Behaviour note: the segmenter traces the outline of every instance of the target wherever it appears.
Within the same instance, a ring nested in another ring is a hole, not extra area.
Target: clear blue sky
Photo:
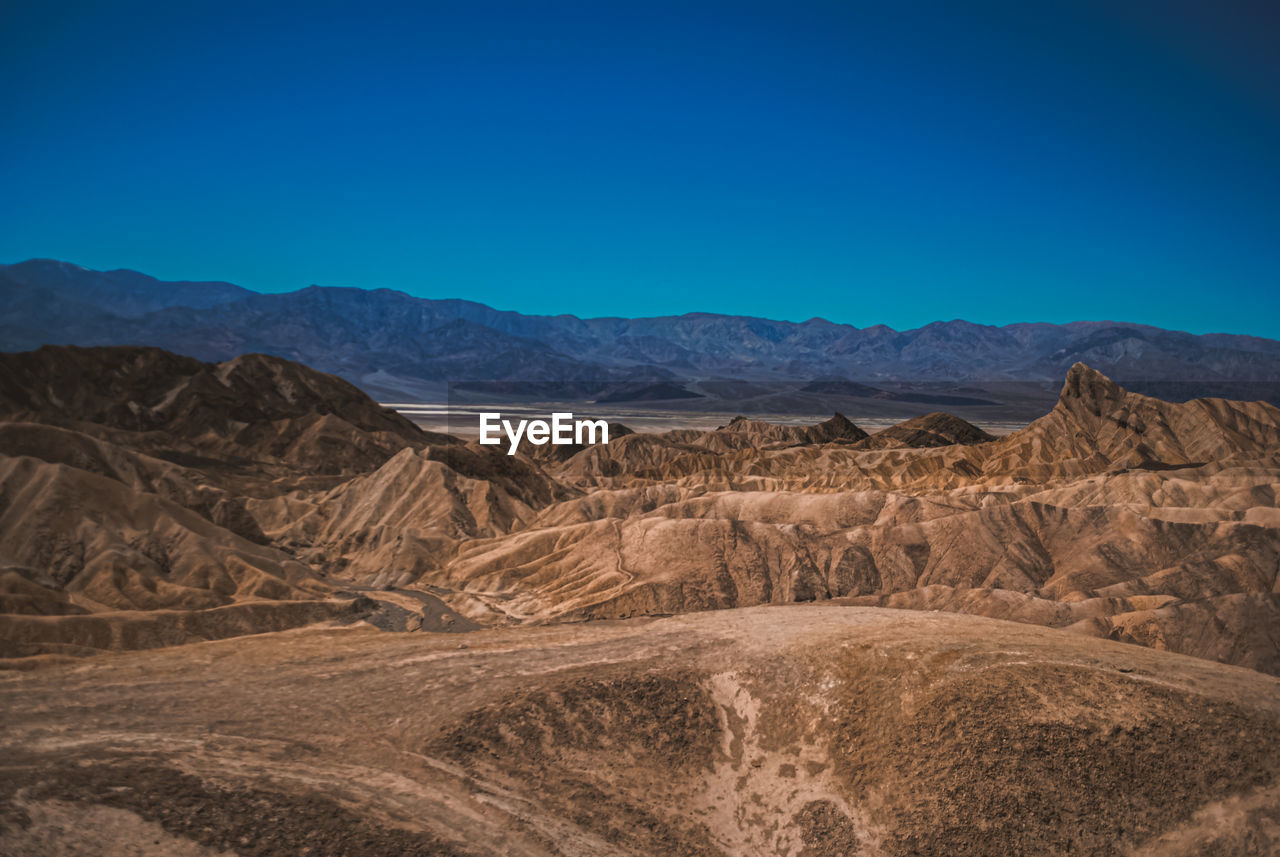
[[[270,292],[317,284],[397,288],[426,297],[464,297],[525,312],[636,316],[700,310],[905,327],[958,317],[984,323],[1114,318],[1184,329],[1280,335],[1280,7],[1269,0],[1049,0],[1034,2],[596,2],[305,3],[68,3],[11,0],[0,7],[0,263],[44,255],[96,268],[131,267],[167,279],[222,279]]]

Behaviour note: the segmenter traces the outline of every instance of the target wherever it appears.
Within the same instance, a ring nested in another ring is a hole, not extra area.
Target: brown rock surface
[[[669,618],[479,631],[460,649],[454,636],[308,630],[145,652],[0,676],[0,854],[106,853],[102,843],[123,840],[145,856],[189,853],[395,855],[906,855],[1251,855],[1280,849],[1280,683],[1257,672],[1037,627],[968,616],[815,605],[710,612]]]
[[[134,347],[87,348],[47,346],[33,352],[0,355],[0,414],[8,419],[61,425],[181,463],[218,470],[246,471],[252,476],[291,470],[328,476],[348,475],[373,468],[405,446],[447,442],[446,436],[429,436],[395,412],[380,407],[349,382],[276,357],[251,353],[219,364],[209,364],[154,348]]]
[[[960,418],[943,412],[936,412],[908,420],[878,432],[873,436],[867,438],[859,445],[868,449],[896,447],[924,448],[961,444],[970,445],[994,440],[993,436]]]
[[[841,416],[809,428],[739,420],[715,431],[625,435],[604,446],[529,456],[423,433],[331,378],[276,358],[252,357],[213,366],[147,349],[45,349],[0,360],[0,543],[0,717],[0,854],[271,855],[921,855],[1258,855],[1280,851],[1280,683],[1280,601],[1280,412],[1267,404],[1213,401],[1171,404],[1128,393],[1083,365],[1072,368],[1056,408],[1024,429],[998,439],[940,413],[868,436]]]
[[[987,441],[944,415],[915,420],[878,449],[860,449],[881,435],[859,442],[753,446],[706,442],[688,432],[630,436],[606,447],[585,450],[547,473],[587,493],[544,508],[506,533],[468,539],[423,578],[451,590],[454,607],[481,620],[539,621],[568,616],[614,617],[831,598],[854,598],[856,603],[948,610],[1013,618],[1246,665],[1271,672],[1280,671],[1280,582],[1280,509],[1280,412],[1267,404],[1208,401],[1170,404],[1125,392],[1089,368],[1077,365],[1068,377],[1058,406],[1047,416],[1005,438]],[[940,447],[931,445],[944,433],[959,442]],[[748,421],[738,421],[741,434],[757,431]]]
[[[869,436],[840,415],[814,427],[778,426],[740,418],[717,430],[628,435],[567,455],[528,456],[424,434],[334,379],[274,358],[248,357],[213,367],[149,349],[46,349],[3,358],[17,369],[2,390],[12,416],[0,425],[4,483],[0,559],[7,570],[0,591],[9,613],[30,615],[148,609],[204,610],[247,600],[288,601],[366,593],[388,611],[380,625],[402,627],[418,595],[441,600],[457,623],[524,623],[679,612],[825,599],[1003,617],[1280,672],[1280,507],[1280,411],[1267,404],[1205,400],[1171,404],[1126,392],[1081,364],[1071,369],[1056,408],[1021,431],[996,439],[947,414],[931,414]],[[318,482],[308,464],[328,446],[316,439],[338,423],[355,451],[333,455],[332,475]],[[415,627],[436,627],[424,612]]]

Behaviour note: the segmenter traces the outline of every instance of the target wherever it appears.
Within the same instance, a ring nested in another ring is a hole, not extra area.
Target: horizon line
[[[994,329],[1039,325],[1062,327],[1085,324],[1100,324],[1144,328],[1193,336],[1232,336],[1280,342],[1280,338],[1251,333],[1238,333],[1226,331],[1207,331],[1199,334],[1180,328],[1169,328],[1145,322],[1101,318],[1095,319],[1083,318],[1064,321],[1027,320],[1001,323],[976,322],[960,317],[948,319],[938,318],[915,327],[897,328],[882,322],[862,326],[849,322],[833,321],[821,316],[814,316],[801,321],[783,318],[707,310],[692,310],[680,313],[626,316],[618,315],[585,316],[570,312],[544,313],[502,308],[470,298],[460,297],[426,297],[398,288],[383,286],[323,285],[316,283],[279,291],[263,291],[226,280],[164,280],[135,268],[96,269],[66,260],[49,257],[31,257],[18,262],[0,263],[0,267],[13,267],[34,262],[46,262],[99,274],[136,274],[163,283],[185,283],[195,285],[227,285],[244,290],[258,296],[291,295],[311,289],[344,290],[367,292],[390,292],[421,301],[469,303],[495,312],[512,314],[530,318],[571,318],[582,322],[619,320],[630,321],[647,321],[705,316],[763,321],[800,326],[816,322],[863,331],[884,328],[896,333],[912,333],[935,325],[962,324]]]

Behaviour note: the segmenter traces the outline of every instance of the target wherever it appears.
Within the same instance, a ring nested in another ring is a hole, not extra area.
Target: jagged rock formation
[[[312,474],[350,475],[380,464],[402,447],[446,440],[440,436],[431,438],[399,414],[380,407],[348,382],[278,358],[252,353],[214,366],[153,348],[83,348],[46,346],[34,352],[0,355],[0,412],[8,418],[59,425],[109,440],[125,437],[125,443],[171,460],[256,466],[279,465]]]
[[[691,432],[687,430],[667,433],[667,438],[676,441],[682,441],[717,452],[747,449],[761,449],[845,441],[859,441],[868,437],[867,433],[852,423],[842,414],[836,413],[832,418],[813,426],[776,425],[760,420],[752,420],[739,416],[725,426],[710,432]]]
[[[399,588],[379,597],[416,610],[420,598],[440,599],[458,623],[508,624],[673,613],[814,600],[983,614],[1148,645],[1280,673],[1280,641],[1272,631],[1280,614],[1280,508],[1280,411],[1268,404],[1201,400],[1176,405],[1130,393],[1082,364],[1071,368],[1053,411],[1021,430],[997,439],[946,413],[915,419],[870,436],[840,414],[816,426],[781,426],[742,418],[714,431],[621,434],[606,446],[565,449],[523,446],[520,454],[425,433],[373,404],[344,382],[274,358],[253,356],[214,366],[148,349],[44,349],[0,358],[12,370],[0,384],[0,451],[6,477],[0,501],[0,560],[7,612],[26,615],[135,610],[205,610],[253,600],[305,601]]]
[[[716,432],[637,435],[581,452],[548,473],[586,495],[551,505],[505,534],[466,539],[446,561],[423,566],[426,581],[452,590],[451,604],[481,620],[534,621],[577,616],[613,617],[831,598],[853,598],[855,603],[951,609],[1030,621],[1280,672],[1280,651],[1271,632],[1280,607],[1277,585],[1280,545],[1275,489],[1280,461],[1280,412],[1268,405],[1205,401],[1174,405],[1127,393],[1099,374],[1079,365],[1070,372],[1055,410],[1021,431],[993,441],[944,416],[891,430],[879,449],[845,438],[807,444],[743,420]],[[753,433],[760,445],[724,443],[724,435]],[[969,441],[936,447],[940,437]]]
[[[874,437],[867,437],[861,446],[870,449],[901,447],[918,448],[947,446],[955,444],[971,445],[995,440],[993,436],[962,419],[948,413],[936,412],[911,419],[876,433]]]
[[[452,438],[425,433],[399,415],[379,407],[347,382],[277,358],[252,354],[215,366],[150,348],[81,349],[48,347],[26,354],[0,355],[0,609],[4,656],[155,645],[304,624],[359,613],[356,596],[321,579],[324,571],[299,561],[266,535],[261,509],[274,503],[295,509],[301,497],[376,468],[400,450],[457,458]]]
[[[1268,854],[1280,847],[1280,502],[1280,412],[1265,403],[1162,402],[1127,392],[1088,367],[1074,366],[1051,413],[1000,439],[942,413],[868,435],[841,415],[807,428],[738,420],[716,431],[621,435],[608,445],[530,455],[424,433],[329,376],[261,355],[214,366],[148,349],[47,349],[0,358],[0,425],[0,667],[0,717],[0,853],[107,853],[111,837],[137,854],[258,853],[598,855],[1079,854],[1092,857]],[[121,648],[158,650],[70,665],[61,662]]]

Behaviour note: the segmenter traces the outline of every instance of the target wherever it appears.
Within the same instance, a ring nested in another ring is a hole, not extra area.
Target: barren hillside
[[[1176,405],[1127,392],[1082,364],[1073,367],[1050,414],[998,440],[955,417],[939,413],[868,435],[841,415],[809,428],[738,419],[717,430],[622,434],[609,444],[529,457],[422,432],[338,379],[262,355],[211,366],[151,349],[48,349],[8,357],[0,435],[0,547],[6,615],[0,625],[8,656],[152,645],[182,636],[85,630],[155,624],[144,611],[166,610],[197,639],[253,630],[241,617],[218,632],[207,611],[251,604],[268,629],[326,617],[365,618],[383,627],[531,624],[833,599],[850,604],[950,611],[1014,619],[1280,673],[1280,508],[1280,411],[1267,404],[1203,399]],[[185,624],[183,610],[205,617]]]
[[[0,649],[4,764],[0,766],[0,853],[28,855],[790,855],[1258,855],[1280,849],[1280,582],[1280,412],[1266,404],[1203,399],[1176,405],[1127,392],[1085,365],[1074,366],[1051,413],[998,440],[954,416],[936,413],[870,435],[840,415],[813,427],[738,420],[708,432],[620,433],[607,445],[516,453],[423,432],[334,377],[267,356],[207,365],[152,349],[51,349],[0,358]]]
[[[1035,627],[967,616],[800,604],[665,618],[484,631],[459,636],[311,630],[121,655],[91,663],[2,676],[1,854],[276,855],[663,855],[1097,855],[1257,855],[1280,849],[1280,683],[1256,672]]]

